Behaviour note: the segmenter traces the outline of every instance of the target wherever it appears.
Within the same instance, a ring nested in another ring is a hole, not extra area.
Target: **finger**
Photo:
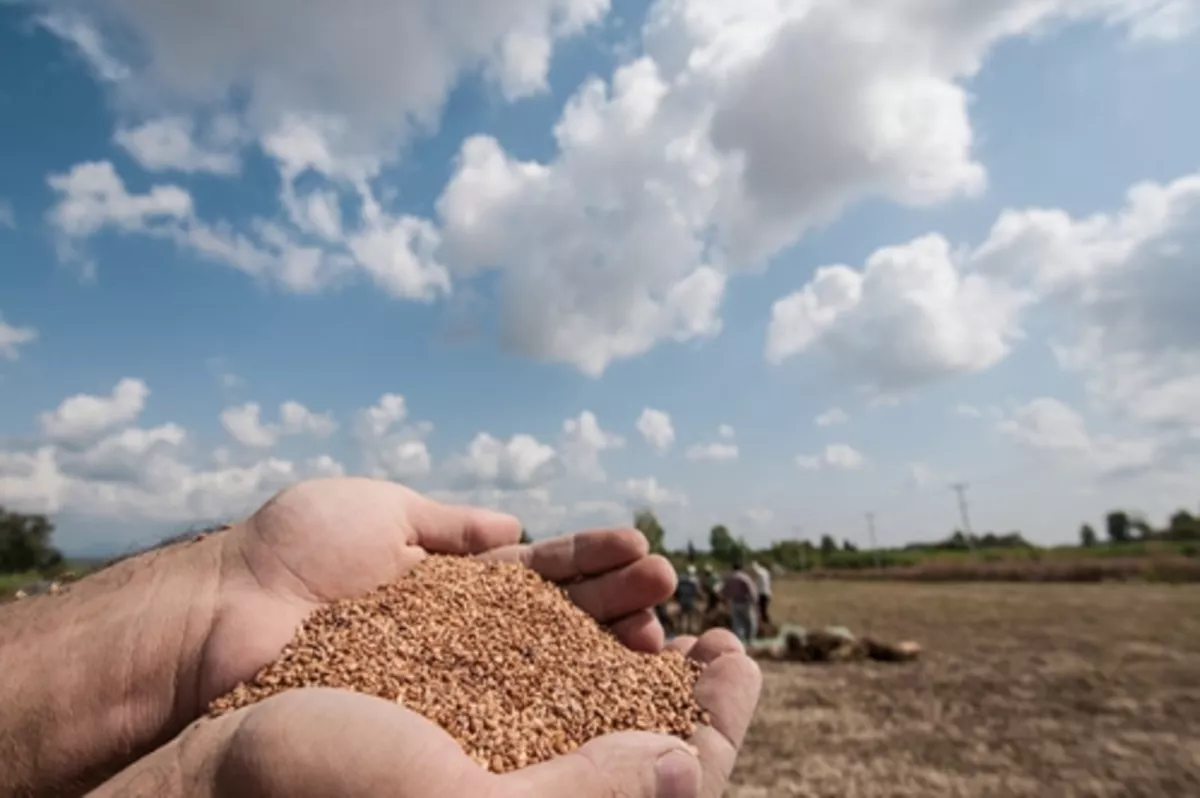
[[[676,579],[674,570],[667,559],[651,554],[621,568],[588,578],[568,586],[567,592],[573,602],[601,623],[606,623],[645,609],[650,608],[669,598],[674,592]]]
[[[705,664],[709,663],[726,654],[735,653],[744,653],[744,648],[740,640],[731,631],[724,629],[712,629],[701,635],[687,653],[690,658]]]
[[[612,623],[608,628],[627,648],[636,651],[655,653],[662,650],[665,638],[665,633],[660,623],[652,610],[646,609]]]
[[[648,553],[648,545],[643,535],[635,529],[602,529],[586,531],[519,546],[508,546],[486,553],[485,559],[498,561],[521,562],[548,580],[555,582],[568,582],[584,576],[604,573],[644,558]]]
[[[444,503],[421,496],[416,503],[409,497],[406,515],[417,534],[417,545],[432,553],[461,555],[482,553],[516,544],[520,537],[522,526],[515,516],[482,508]]]
[[[756,663],[743,653],[736,651],[726,651],[710,661],[701,674],[695,689],[695,695],[699,704],[709,712],[711,725],[699,727],[691,740],[699,751],[704,774],[703,781],[705,798],[716,798],[721,795],[730,776],[758,702],[761,686],[761,674]],[[703,655],[709,654],[709,650],[696,651],[704,643],[703,638],[692,651]]]
[[[682,635],[675,638],[668,643],[666,647],[669,649],[678,651],[686,656],[690,656],[690,652],[697,642],[697,637],[690,635]]]
[[[575,798],[697,798],[701,795],[701,766],[694,753],[685,742],[675,737],[645,732],[627,732],[604,736],[592,741],[570,754],[501,777],[499,795],[503,798],[524,798],[528,796],[569,796]]]

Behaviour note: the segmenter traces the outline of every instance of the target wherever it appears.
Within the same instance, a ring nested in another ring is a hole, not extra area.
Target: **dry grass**
[[[811,626],[838,624],[885,639],[914,638],[926,647],[921,662],[905,665],[862,663],[819,666],[764,662],[764,697],[728,794],[734,798],[773,798],[785,796],[1200,796],[1200,586],[1124,585],[911,584],[824,582],[783,582],[778,586],[773,612],[781,620]]]

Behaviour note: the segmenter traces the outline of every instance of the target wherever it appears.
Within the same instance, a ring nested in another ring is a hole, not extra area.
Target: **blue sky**
[[[333,3],[314,3],[268,38],[285,5],[258,0],[194,20],[190,2],[0,3],[0,505],[55,513],[63,544],[79,552],[120,548],[196,523],[238,516],[290,481],[335,472],[397,478],[443,497],[512,509],[538,534],[626,520],[634,506],[654,505],[677,545],[720,520],[753,542],[827,532],[864,543],[866,511],[878,512],[880,540],[891,544],[949,534],[958,520],[950,481],[968,480],[976,526],[1058,543],[1118,504],[1157,517],[1198,500],[1188,480],[1200,434],[1200,330],[1161,304],[1196,287],[1200,110],[1187,101],[1200,70],[1194,2],[881,3],[539,0],[426,14],[424,2],[369,2],[351,19]]]

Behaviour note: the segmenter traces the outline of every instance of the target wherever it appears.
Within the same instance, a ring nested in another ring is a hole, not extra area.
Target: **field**
[[[784,581],[777,586],[773,615],[779,620],[810,626],[837,624],[885,639],[915,638],[926,650],[919,663],[808,665],[765,662],[763,697],[728,794],[734,798],[773,798],[785,796],[1200,796],[1200,585],[908,584],[874,582]]]

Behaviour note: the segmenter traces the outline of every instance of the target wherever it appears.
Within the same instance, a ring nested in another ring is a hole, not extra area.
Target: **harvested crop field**
[[[810,626],[837,624],[884,639],[913,638],[926,648],[920,662],[900,665],[873,663],[810,665],[765,662],[763,699],[728,793],[735,798],[802,796],[1200,796],[1200,585],[911,584],[791,581],[778,584],[772,614],[779,620]]]

